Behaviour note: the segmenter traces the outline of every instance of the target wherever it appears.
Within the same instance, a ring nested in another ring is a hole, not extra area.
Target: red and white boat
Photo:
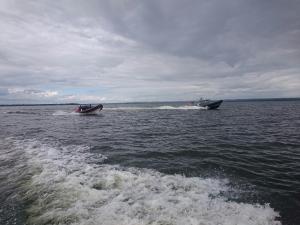
[[[95,114],[103,109],[103,105],[102,104],[94,105],[89,104],[85,105],[80,105],[75,111],[76,113],[85,114]]]

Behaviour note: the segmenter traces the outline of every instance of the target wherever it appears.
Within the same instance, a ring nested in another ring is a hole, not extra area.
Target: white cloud
[[[99,103],[107,100],[106,97],[102,97],[95,95],[68,95],[66,96],[62,96],[61,98],[64,102],[68,102],[85,103],[90,102],[95,103]]]
[[[29,95],[43,97],[51,97],[59,95],[57,91],[46,91],[31,89],[14,88],[9,88],[8,90],[8,94],[19,95]]]
[[[75,101],[126,101],[187,100],[204,96],[214,98],[263,97],[299,97],[300,51],[299,47],[300,21],[299,15],[294,13],[300,5],[292,1],[283,8],[275,2],[270,6],[267,15],[259,0],[250,5],[246,2],[233,0],[221,4],[216,1],[191,1],[187,4],[177,1],[128,1],[124,2],[114,1],[105,2],[99,1],[62,1],[58,2],[50,1],[1,1],[0,18],[0,85],[1,93],[0,104],[12,99],[23,101],[28,100],[33,101],[62,102],[70,100]]]

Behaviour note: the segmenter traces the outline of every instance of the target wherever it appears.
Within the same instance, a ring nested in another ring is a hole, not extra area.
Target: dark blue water
[[[179,103],[125,104],[107,104],[98,116],[79,116],[71,112],[73,107],[69,106],[0,107],[0,122],[1,126],[0,189],[0,224],[128,224],[284,224],[289,225],[300,224],[300,101],[259,101],[255,102],[224,102],[219,110],[202,110]]]

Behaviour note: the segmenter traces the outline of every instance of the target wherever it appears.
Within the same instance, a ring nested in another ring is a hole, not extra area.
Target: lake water
[[[300,224],[300,101],[268,101],[228,102],[224,101],[219,110],[201,110],[183,103],[104,104],[104,109],[96,116],[81,116],[71,112],[75,106],[44,106],[0,107],[0,224],[31,224],[134,225],[150,224],[157,225],[235,224],[294,225]]]

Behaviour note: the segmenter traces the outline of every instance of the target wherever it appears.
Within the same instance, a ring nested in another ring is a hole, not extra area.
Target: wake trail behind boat
[[[178,106],[174,106],[164,105],[166,106],[150,107],[118,107],[104,108],[104,110],[196,110],[207,109],[204,107],[194,106],[188,105]]]
[[[79,114],[74,112],[74,111],[69,112],[67,111],[59,110],[55,112],[51,115],[58,116],[64,116],[73,115],[77,115]]]
[[[24,140],[16,140],[11,138],[4,140],[4,144],[12,146],[14,151],[24,155],[23,164],[28,166],[28,174],[32,174],[32,178],[21,186],[24,190],[24,198],[28,203],[26,211],[28,215],[28,224],[37,224],[41,225],[52,224],[62,224],[85,225],[89,224],[110,225],[170,224],[177,225],[209,224],[213,225],[222,224],[234,224],[239,221],[246,225],[258,224],[277,225],[282,224],[277,220],[278,214],[268,204],[264,205],[241,203],[230,201],[224,196],[229,187],[226,180],[195,177],[186,177],[179,175],[167,175],[150,169],[122,168],[118,166],[103,164],[106,157],[100,154],[92,154],[89,147],[81,145],[64,145],[47,141],[43,142],[34,139]]]

